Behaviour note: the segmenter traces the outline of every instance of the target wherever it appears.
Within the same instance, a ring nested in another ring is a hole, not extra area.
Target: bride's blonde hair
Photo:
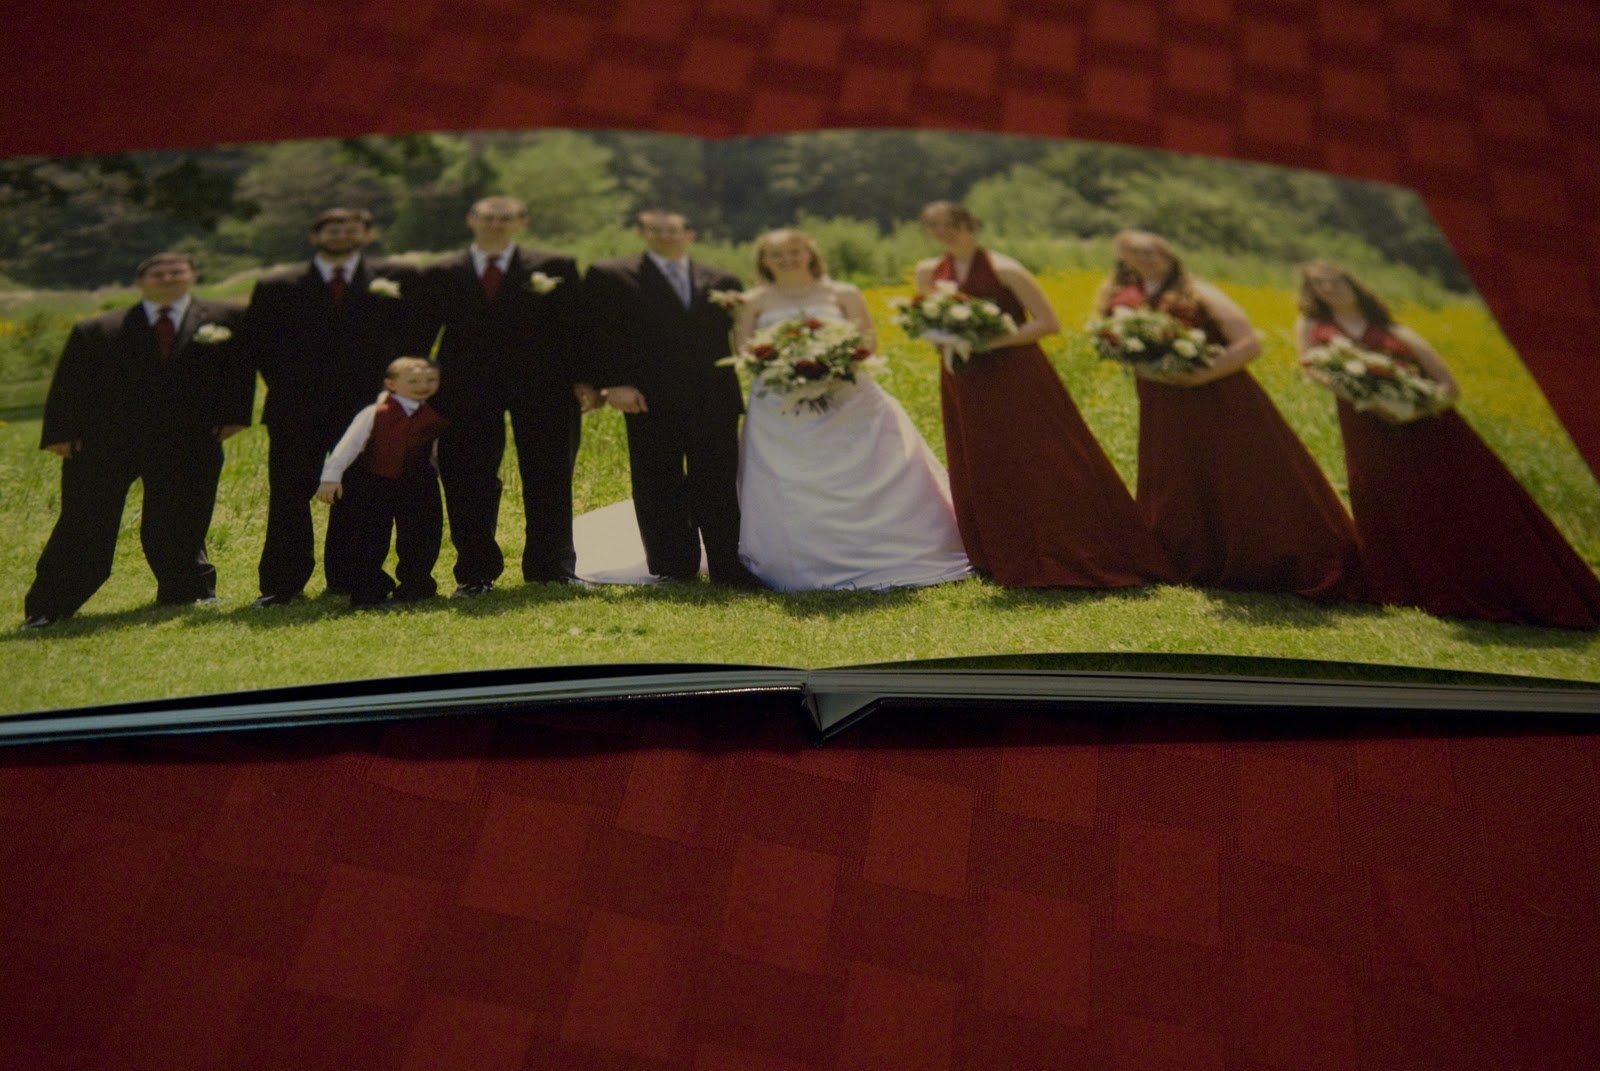
[[[765,253],[772,247],[791,241],[798,241],[807,249],[809,256],[808,268],[812,276],[819,279],[827,276],[827,266],[820,246],[811,236],[802,231],[792,228],[781,228],[764,233],[758,237],[755,244],[756,269],[759,276],[767,282],[774,282],[775,276],[764,264]]]

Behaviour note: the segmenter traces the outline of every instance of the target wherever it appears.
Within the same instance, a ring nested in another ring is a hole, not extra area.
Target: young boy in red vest
[[[434,362],[418,357],[400,357],[389,364],[380,398],[357,414],[324,465],[316,498],[343,512],[350,536],[351,604],[354,609],[381,606],[391,593],[401,602],[431,598],[437,591],[432,572],[440,552],[443,522],[438,475],[434,460],[434,443],[447,422],[426,403],[439,387],[439,368]],[[382,568],[389,551],[391,528],[395,534],[398,585]]]

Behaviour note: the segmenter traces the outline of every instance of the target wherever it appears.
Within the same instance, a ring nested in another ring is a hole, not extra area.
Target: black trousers
[[[345,429],[269,426],[268,482],[269,492],[266,533],[258,570],[261,594],[290,597],[301,593],[315,570],[314,532],[311,501],[319,485],[323,462]],[[336,591],[351,589],[348,567],[348,536],[341,511],[331,511],[323,547],[323,564],[327,587]]]
[[[432,574],[440,553],[443,528],[443,512],[437,475],[431,463],[423,462],[408,467],[398,479],[377,476],[358,464],[345,472],[342,496],[333,507],[349,536],[348,542],[351,598],[354,605],[370,605],[382,602],[393,591],[401,599],[418,599],[433,596],[438,588]],[[390,549],[391,530],[397,555],[396,578],[392,578],[382,569]]]
[[[737,552],[740,518],[737,495],[738,440],[736,415],[708,415],[675,408],[626,415],[630,471],[635,509],[650,572],[661,577],[689,577],[698,573],[702,538],[713,577],[739,571]]]
[[[144,555],[157,581],[156,602],[178,604],[215,596],[216,572],[205,553],[205,538],[213,513],[223,457],[222,446],[201,432],[180,439],[117,447],[93,444],[62,463],[60,515],[36,566],[36,579],[25,597],[25,615],[61,618],[76,612],[110,577],[126,496],[135,480],[143,480],[144,496],[139,534]]]
[[[579,409],[571,392],[493,410],[449,411],[450,422],[439,439],[439,470],[456,558],[453,574],[459,584],[496,580],[504,570],[504,557],[495,538],[503,483],[498,475],[506,443],[505,414],[509,410],[525,514],[525,540],[522,561],[523,578],[530,582],[571,579],[576,559],[572,536],[572,475],[580,439]]]

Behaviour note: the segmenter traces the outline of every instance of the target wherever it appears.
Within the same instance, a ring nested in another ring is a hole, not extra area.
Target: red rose
[[[857,347],[852,353],[852,360],[857,361],[861,361],[866,359],[871,356],[871,350],[865,347]]]
[[[775,358],[777,354],[775,347],[764,344],[751,349],[751,355],[761,362],[769,361]]]
[[[1389,379],[1394,379],[1395,375],[1394,371],[1388,367],[1380,365],[1368,364],[1367,369],[1368,373],[1376,378]]]
[[[796,362],[795,369],[796,373],[802,378],[810,380],[820,379],[826,374],[826,370],[822,364],[814,360],[807,359]]]
[[[806,318],[803,322],[803,326],[809,329],[814,330],[819,329],[822,325],[822,321],[815,318]]]

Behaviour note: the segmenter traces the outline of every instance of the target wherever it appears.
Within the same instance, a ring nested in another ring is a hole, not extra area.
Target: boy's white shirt
[[[343,474],[363,451],[370,437],[374,425],[376,408],[387,398],[391,398],[401,406],[408,416],[414,415],[423,403],[384,391],[373,404],[366,406],[354,417],[350,426],[340,439],[326,461],[320,478],[323,483],[337,483],[342,481]]]

